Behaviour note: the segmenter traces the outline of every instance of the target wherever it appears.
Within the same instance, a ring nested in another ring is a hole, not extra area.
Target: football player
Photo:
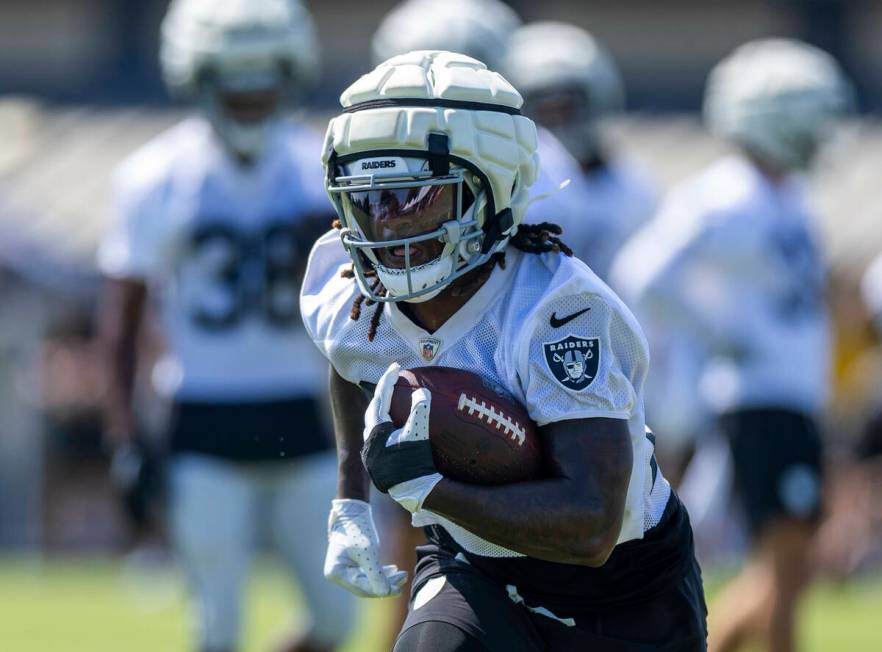
[[[344,111],[329,124],[323,156],[329,193],[339,213],[338,226],[319,240],[312,251],[301,295],[301,313],[314,342],[330,362],[340,478],[331,511],[326,576],[361,595],[386,596],[398,591],[402,571],[380,564],[367,486],[368,478],[412,514],[413,525],[425,526],[429,544],[419,549],[409,614],[394,649],[399,652],[590,650],[705,649],[705,610],[699,569],[694,558],[687,514],[653,459],[653,436],[644,426],[642,391],[648,360],[646,341],[629,310],[559,239],[554,224],[526,225],[522,220],[538,164],[536,126],[520,113],[521,96],[504,78],[470,57],[444,51],[417,51],[390,59],[351,85],[340,97]],[[480,374],[515,395],[538,425],[545,445],[546,479],[491,487],[465,484],[442,477],[433,464],[425,414],[432,400],[429,391],[415,391],[408,426],[398,430],[388,418],[391,393],[399,369],[429,364],[453,367]],[[561,347],[593,352],[569,361],[557,354]],[[428,342],[434,354],[429,361],[421,354]]]
[[[815,418],[825,403],[831,345],[824,296],[825,268],[805,197],[803,176],[837,117],[850,103],[850,88],[837,64],[827,53],[795,40],[773,39],[750,42],[736,49],[711,72],[706,87],[704,113],[709,129],[732,143],[735,151],[673,190],[658,215],[629,245],[616,262],[613,277],[639,316],[648,315],[658,327],[691,340],[695,374],[679,375],[679,382],[701,396],[703,405],[729,442],[737,490],[745,509],[753,539],[752,557],[746,569],[719,598],[711,624],[710,648],[720,652],[735,649],[751,637],[775,652],[793,650],[795,608],[808,576],[806,556],[820,505],[822,445]]]
[[[371,42],[374,64],[378,65],[391,57],[415,50],[442,50],[460,53],[485,63],[490,69],[497,70],[502,66],[511,35],[521,24],[521,19],[509,6],[499,0],[451,0],[445,3],[434,0],[404,0],[388,13],[377,28]],[[540,223],[548,219],[571,224],[584,214],[584,205],[591,200],[582,191],[580,171],[577,164],[562,145],[548,132],[540,130],[539,152],[543,167],[532,189],[535,200],[526,212],[525,221]],[[402,518],[397,536],[386,536],[386,543],[394,542],[402,549],[394,558],[399,567],[413,566],[413,548],[425,541],[420,530],[415,530]],[[400,622],[407,614],[407,601],[403,597],[398,603]],[[380,519],[402,517],[396,507],[395,512],[381,511]],[[391,642],[397,635],[401,622],[392,623],[390,632]],[[551,175],[546,172],[545,161],[551,161]],[[430,360],[434,349],[426,347],[426,355]],[[569,180],[569,185],[562,193],[557,190]]]
[[[558,22],[536,22],[520,27],[509,39],[504,72],[524,98],[524,112],[546,129],[540,130],[540,157],[548,178],[560,178],[569,173],[569,161],[556,154],[555,148],[544,146],[552,136],[565,145],[581,170],[576,180],[576,193],[568,189],[560,194],[560,202],[569,201],[573,208],[549,215],[560,223],[574,252],[606,281],[614,257],[625,241],[650,219],[655,208],[655,191],[644,173],[617,153],[612,145],[604,140],[602,132],[604,119],[622,111],[624,104],[624,88],[619,72],[610,54],[591,34],[574,25]]]
[[[416,50],[444,50],[464,54],[480,61],[493,70],[503,70],[511,38],[521,25],[521,20],[511,8],[499,0],[453,0],[446,2],[431,0],[406,0],[389,12],[371,40],[375,66],[394,56]],[[573,252],[601,275],[605,264],[596,269],[592,249],[580,245],[594,240],[585,234],[592,231],[606,231],[606,206],[595,214],[593,207],[596,198],[590,195],[578,163],[552,133],[540,127],[538,151],[542,164],[537,181],[531,189],[533,197],[524,217],[526,222],[535,223],[551,220],[563,226],[568,241],[578,243]],[[578,57],[583,52],[573,52]]]
[[[281,649],[300,652],[332,650],[348,633],[353,613],[352,597],[324,582],[320,568],[326,540],[326,508],[334,493],[335,465],[332,440],[323,423],[321,396],[327,368],[303,332],[298,307],[299,282],[317,222],[326,225],[332,210],[323,191],[320,136],[305,125],[287,121],[282,114],[315,71],[317,47],[311,17],[299,2],[288,0],[174,0],[162,24],[160,63],[170,91],[196,99],[201,110],[132,154],[116,173],[114,203],[117,221],[100,248],[98,264],[108,278],[102,318],[112,390],[107,405],[107,435],[122,455],[132,456],[136,426],[132,401],[136,337],[149,298],[158,303],[169,354],[152,372],[157,389],[173,398],[170,432],[171,532],[192,591],[200,651],[225,652],[238,648],[242,586],[259,536],[272,541],[301,587],[308,610],[306,631]]]

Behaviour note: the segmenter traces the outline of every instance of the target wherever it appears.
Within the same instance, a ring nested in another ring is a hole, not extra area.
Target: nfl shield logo
[[[435,357],[441,346],[441,340],[434,338],[423,338],[419,340],[419,348],[421,356],[426,362],[431,362]]]
[[[585,338],[569,335],[563,339],[553,342],[543,344],[545,359],[549,369],[557,381],[567,389],[578,391],[588,387],[594,379],[598,371],[600,354],[599,338]]]

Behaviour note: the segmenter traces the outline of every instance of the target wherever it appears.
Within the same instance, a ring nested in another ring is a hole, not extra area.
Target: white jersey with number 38
[[[337,232],[330,232],[318,241],[311,255],[301,297],[301,312],[312,339],[343,379],[356,384],[375,384],[392,361],[406,368],[434,365],[454,367],[476,373],[505,387],[527,410],[531,418],[541,426],[556,421],[600,417],[628,420],[635,455],[620,542],[642,537],[645,530],[659,522],[671,490],[655,464],[652,439],[644,429],[643,386],[648,364],[647,345],[637,322],[615,294],[580,261],[557,254],[530,255],[509,247],[505,269],[497,267],[469,301],[436,331],[429,333],[410,321],[394,303],[385,303],[374,341],[368,341],[368,332],[375,305],[364,305],[359,320],[350,319],[350,307],[358,291],[353,280],[340,276],[351,265]],[[514,552],[488,542],[434,514],[417,513],[414,523],[440,522],[466,551],[493,557],[520,556]]]
[[[291,124],[280,127],[263,155],[250,167],[239,165],[225,152],[206,120],[194,118],[182,122],[141,148],[122,164],[115,177],[114,208],[116,222],[99,248],[100,271],[112,278],[142,280],[157,292],[169,354],[154,374],[162,390],[183,399],[217,401],[261,400],[314,394],[326,383],[324,365],[303,333],[298,307],[297,251],[304,251],[302,227],[306,216],[331,215],[320,164],[321,138],[308,128]]]

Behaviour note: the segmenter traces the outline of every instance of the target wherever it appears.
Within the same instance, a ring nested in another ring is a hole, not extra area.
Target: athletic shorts
[[[555,612],[541,605],[525,601],[518,593],[516,587],[495,582],[479,571],[460,554],[434,544],[417,548],[418,558],[407,617],[394,652],[433,652],[462,649],[481,649],[490,652],[635,652],[651,651],[697,652],[706,650],[706,609],[699,566],[692,557],[681,578],[669,591],[642,602],[594,612],[583,611],[571,613]],[[428,623],[444,623],[456,627],[468,640],[468,645],[444,645],[404,633]]]
[[[177,401],[173,407],[169,426],[171,452],[178,454],[197,454],[241,462],[283,462],[333,449],[333,436],[329,433],[322,415],[322,405],[313,398],[299,397],[279,400],[236,402],[213,402]]]
[[[731,446],[735,477],[736,490],[743,503],[752,533],[757,534],[773,519],[784,517],[813,522],[821,515],[822,441],[816,422],[807,415],[789,410],[764,408],[760,409],[746,409],[727,413],[720,418],[720,427]]]

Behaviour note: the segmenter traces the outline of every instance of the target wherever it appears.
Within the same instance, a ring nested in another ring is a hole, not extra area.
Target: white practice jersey
[[[281,125],[263,154],[250,169],[236,164],[224,150],[207,121],[192,117],[157,137],[125,160],[115,175],[114,200],[115,223],[99,249],[99,267],[110,278],[145,280],[158,297],[168,352],[153,374],[161,393],[173,393],[180,399],[207,401],[269,400],[317,394],[326,386],[326,366],[303,331],[298,308],[298,271],[310,245],[308,217],[332,216],[320,164],[321,136],[302,125]]]
[[[882,254],[879,254],[872,262],[866,271],[862,280],[861,287],[864,302],[870,316],[876,325],[877,331],[882,333]]]
[[[699,385],[706,409],[713,415],[739,408],[778,407],[813,413],[821,408],[827,397],[830,343],[828,319],[824,301],[825,267],[818,248],[801,181],[794,178],[776,186],[742,157],[732,156],[721,160],[671,192],[657,217],[628,244],[613,266],[612,282],[648,329],[650,342],[664,340],[668,331],[688,340],[701,364],[678,365],[700,370],[699,377],[692,376],[690,392]]]
[[[645,432],[642,391],[648,363],[647,344],[635,319],[613,292],[580,261],[557,254],[527,254],[508,248],[506,269],[496,268],[471,299],[433,334],[413,324],[393,303],[385,303],[375,340],[369,343],[367,335],[374,306],[364,306],[360,320],[350,320],[350,306],[358,291],[353,280],[341,277],[341,271],[351,266],[337,232],[330,232],[318,241],[311,255],[301,297],[301,312],[314,342],[342,377],[355,384],[375,383],[393,361],[405,368],[435,365],[469,370],[502,385],[523,405],[539,426],[562,420],[603,417],[629,420],[634,459],[620,542],[642,537],[645,530],[659,522],[671,490],[654,462],[652,438]],[[414,515],[414,524],[440,523],[463,548],[475,554],[493,557],[513,557],[521,555],[486,541],[439,516],[422,512]]]
[[[546,198],[537,200],[528,209],[525,219],[527,223],[550,222],[563,226],[563,241],[602,279],[607,282],[610,267],[615,256],[627,240],[651,219],[656,206],[656,193],[650,181],[637,167],[626,161],[614,159],[599,170],[584,173],[577,162],[554,136],[546,129],[538,129],[539,154],[541,163],[539,178],[531,188],[531,195],[537,197],[548,194]],[[558,191],[560,184],[569,179],[569,185]]]

